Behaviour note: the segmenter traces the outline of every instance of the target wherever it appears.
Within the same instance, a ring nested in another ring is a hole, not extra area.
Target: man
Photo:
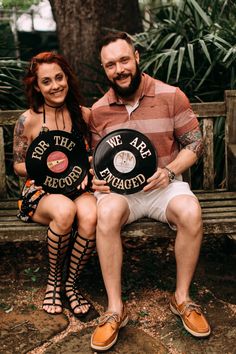
[[[155,173],[147,180],[147,185],[138,193],[127,195],[112,193],[105,181],[99,180],[94,177],[93,184],[98,201],[97,248],[108,299],[108,309],[100,319],[99,324],[91,338],[91,347],[96,350],[107,350],[117,341],[119,329],[127,324],[128,319],[125,307],[122,302],[121,290],[122,248],[120,232],[123,225],[143,217],[150,217],[167,223],[178,231],[175,244],[175,253],[177,269],[176,289],[170,300],[170,307],[173,313],[180,316],[186,330],[196,337],[207,337],[210,333],[210,327],[199,306],[190,299],[189,289],[198,259],[202,238],[202,225],[201,210],[198,200],[190,190],[189,185],[182,181],[181,174],[196,162],[203,149],[202,137],[197,119],[190,106],[188,99],[180,89],[166,84],[140,72],[139,65],[139,54],[135,49],[131,40],[125,32],[110,34],[105,37],[100,49],[101,62],[111,87],[109,91],[97,102],[93,106],[89,125],[93,134],[93,146],[106,134],[117,129],[124,128],[134,129],[146,135],[152,142],[156,148],[158,157],[158,167]],[[183,147],[180,151],[179,144]]]

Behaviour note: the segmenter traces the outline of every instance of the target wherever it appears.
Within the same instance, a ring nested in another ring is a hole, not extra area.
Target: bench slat
[[[228,200],[236,200],[236,192],[224,191],[217,192],[217,193],[213,191],[207,192],[200,192],[194,191],[194,192],[199,200],[201,201],[208,200],[206,201],[215,200],[223,200],[221,199]],[[17,199],[13,198],[15,199],[1,199],[0,204],[0,209],[16,209],[17,207]]]
[[[236,207],[228,208],[224,208],[220,207],[217,209],[213,209],[209,208],[205,210],[203,207],[202,212],[202,216],[204,220],[205,220],[212,217],[222,219],[227,217],[230,218],[230,217],[235,219],[236,221]],[[9,224],[10,226],[10,223],[25,225],[25,223],[24,223],[16,217],[16,210],[15,213],[6,215],[7,214],[1,215],[0,216],[0,223],[3,228],[5,224]]]
[[[209,118],[210,119],[204,119],[203,122],[203,135],[205,138],[204,146],[203,163],[203,188],[206,189],[214,189],[214,173],[212,173],[214,170],[214,159],[211,157],[214,156],[213,147],[213,119]]]
[[[200,203],[202,207],[203,208],[207,207],[211,208],[232,206],[232,207],[236,205],[236,199],[234,200],[223,200],[207,201],[201,201]]]
[[[3,210],[13,210],[11,209],[16,210],[17,208],[17,200],[15,199],[10,199],[8,200],[1,200],[0,203],[0,209]]]
[[[10,242],[41,241],[45,240],[46,230],[46,226],[44,226],[32,223],[26,225],[18,220],[14,222],[1,223],[0,234],[0,242]],[[141,219],[134,223],[126,226],[124,230],[122,230],[122,237],[158,237],[162,238],[175,236],[175,231],[172,230],[165,224],[148,219]],[[209,234],[220,235],[224,234],[227,235],[235,235],[236,225],[236,218],[221,218],[217,217],[211,219],[207,218],[204,222],[203,229],[205,235]]]
[[[210,102],[206,103],[202,102],[204,103],[193,103],[191,104],[192,108],[198,117],[205,118],[205,117],[209,117],[216,118],[220,116],[224,116],[226,115],[226,111],[225,102]]]
[[[208,192],[196,192],[196,191],[194,192],[200,201],[203,200],[213,200],[232,199],[236,200],[236,192],[222,191],[217,191],[219,192],[214,191]]]

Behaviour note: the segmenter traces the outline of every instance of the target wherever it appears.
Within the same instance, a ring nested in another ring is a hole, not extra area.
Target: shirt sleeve
[[[91,134],[91,146],[92,152],[96,146],[98,142],[101,138],[96,127],[96,126],[94,122],[94,112],[92,108],[90,115],[88,123]]]
[[[177,138],[185,133],[189,132],[189,131],[193,130],[199,126],[199,123],[195,113],[193,111],[190,105],[190,103],[186,95],[178,88],[176,90],[174,105],[174,129],[175,135]]]
[[[203,140],[201,131],[198,120],[196,115],[193,111],[190,104],[189,100],[185,94],[179,89],[176,90],[174,109],[174,133],[176,138],[182,147],[189,150],[193,151],[199,158],[203,152]]]

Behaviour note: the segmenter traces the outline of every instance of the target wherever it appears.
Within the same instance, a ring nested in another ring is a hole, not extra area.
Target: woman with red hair
[[[18,217],[25,222],[33,221],[44,225],[48,225],[47,238],[49,261],[49,271],[47,287],[42,309],[51,314],[57,314],[62,312],[61,290],[62,286],[62,267],[67,254],[70,254],[67,279],[65,285],[65,294],[68,298],[71,310],[75,316],[80,317],[86,314],[92,306],[82,295],[77,288],[77,280],[84,266],[95,247],[96,213],[96,200],[89,189],[88,177],[87,175],[73,194],[68,196],[61,194],[50,194],[45,192],[41,186],[36,186],[33,180],[26,180],[19,203],[19,212]],[[32,141],[45,131],[56,130],[71,133],[77,139],[84,142],[87,147],[89,146],[89,133],[86,122],[91,112],[88,108],[81,106],[81,98],[77,78],[63,56],[53,52],[43,52],[32,58],[24,80],[29,109],[20,116],[16,124],[14,132],[14,169],[17,175],[27,177],[26,162],[26,153]],[[72,251],[69,246],[72,242]],[[71,227],[76,224],[76,229]]]

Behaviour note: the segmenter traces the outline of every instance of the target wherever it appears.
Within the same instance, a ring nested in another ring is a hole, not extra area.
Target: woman
[[[48,225],[47,238],[50,271],[43,305],[43,309],[49,314],[57,314],[62,312],[61,294],[63,261],[67,255],[74,231],[71,225],[76,224],[76,237],[73,244],[68,269],[68,275],[65,285],[65,293],[69,301],[70,307],[75,316],[80,317],[89,311],[91,304],[81,295],[76,287],[77,279],[95,246],[96,210],[96,201],[93,195],[89,192],[87,175],[73,196],[68,197],[62,194],[48,194],[39,186],[35,186],[34,181],[28,179],[25,184],[19,204],[19,218],[25,222],[32,221],[42,224]],[[14,130],[14,169],[17,175],[27,177],[25,160],[27,150],[32,141],[42,133],[48,130],[58,130],[72,133],[78,139],[83,139],[88,146],[89,136],[86,121],[90,112],[88,108],[81,107],[80,103],[81,99],[76,77],[68,64],[61,55],[51,52],[43,52],[32,58],[28,71],[24,80],[27,98],[29,103],[29,109],[20,116]]]

